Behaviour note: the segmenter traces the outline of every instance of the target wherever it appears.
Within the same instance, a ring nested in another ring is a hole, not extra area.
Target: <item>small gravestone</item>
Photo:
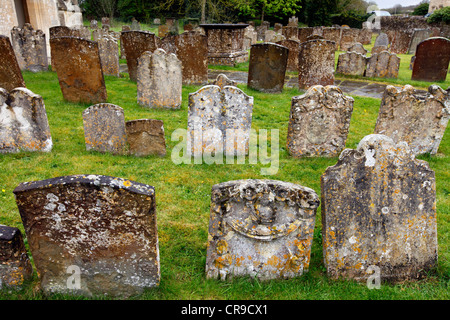
[[[344,28],[341,30],[340,49],[342,51],[349,51],[348,49],[355,43],[357,43],[359,39],[359,29],[353,28]]]
[[[365,56],[367,53],[368,52],[361,43],[358,42],[351,45],[347,50],[347,51],[352,52],[356,52]]]
[[[94,19],[95,20],[91,20],[90,23],[90,28],[93,29],[97,29],[98,27],[98,21]]]
[[[384,46],[388,47],[389,45],[389,38],[387,34],[385,33],[380,33],[376,38],[374,43],[374,47],[379,46]]]
[[[433,31],[429,29],[417,29],[413,31],[412,37],[409,46],[408,52],[406,53],[414,55],[415,54],[417,45],[424,40],[428,38],[432,37],[432,35]]]
[[[406,280],[413,280],[425,275],[437,266],[436,188],[434,171],[430,169],[427,162],[415,159],[413,153],[405,142],[396,143],[386,135],[374,134],[363,138],[356,149],[346,149],[342,152],[336,165],[327,168],[321,179],[322,240],[325,266],[329,277],[367,281],[375,269],[379,268],[380,281],[398,282]]]
[[[141,29],[141,27],[139,21],[138,21],[134,18],[132,18],[131,29],[131,30],[136,31],[140,31]]]
[[[339,55],[336,69],[336,73],[347,75],[365,76],[364,75],[366,69],[367,59],[365,55],[352,51],[350,52],[346,52]]]
[[[335,42],[335,49],[336,51],[339,50],[340,39],[341,35],[341,30],[340,28],[332,27],[323,27],[322,30],[322,36],[323,36],[325,40],[329,40]]]
[[[111,26],[110,22],[110,18],[106,17],[102,17],[101,21],[102,23],[102,27],[105,26]]]
[[[165,25],[159,25],[158,28],[158,37],[161,38],[162,38],[168,35],[169,33],[169,28],[168,26],[164,24]]]
[[[55,65],[61,90],[65,100],[70,102],[93,103],[105,102],[107,99],[107,93],[103,75],[98,43],[93,41],[71,37],[59,37],[51,39],[50,43],[52,54],[52,60]]]
[[[372,30],[370,29],[364,29],[364,28],[359,30],[359,38],[358,42],[359,42],[364,45],[368,45],[371,44],[372,38]]]
[[[0,225],[0,290],[6,288],[20,288],[24,282],[31,279],[33,274],[33,268],[27,253],[21,232],[18,228],[2,225]]]
[[[253,97],[246,95],[243,91],[236,87],[226,86],[222,89],[218,86],[214,85],[207,85],[198,90],[197,92],[189,94],[188,117],[188,136],[191,140],[191,153],[196,157],[204,153],[212,154],[239,155],[244,155],[248,153],[253,105]]]
[[[221,90],[226,86],[235,86],[237,85],[236,81],[234,81],[230,79],[224,74],[219,74],[216,78],[214,82],[212,84],[220,87],[221,89]]]
[[[152,155],[165,156],[166,154],[165,136],[164,131],[163,121],[151,119],[141,119],[137,120],[132,120],[125,123],[126,127],[127,139],[129,147],[129,153],[136,156],[145,156]]]
[[[289,18],[288,22],[288,26],[298,27],[298,18],[294,16],[293,16]]]
[[[272,30],[266,30],[265,33],[264,38],[264,42],[274,42],[273,40],[274,36],[275,38],[276,32]]]
[[[280,23],[275,23],[274,25],[274,29],[273,29],[275,32],[280,33],[282,30],[283,25]]]
[[[249,276],[262,280],[290,278],[298,277],[307,272],[310,264],[311,247],[313,239],[316,211],[319,204],[319,198],[314,190],[291,183],[273,180],[236,180],[213,185],[211,193],[211,203],[206,263],[206,278],[230,280],[237,276]]]
[[[335,43],[328,40],[311,40],[300,44],[298,73],[299,89],[306,89],[312,86],[317,85],[327,86],[328,85],[334,85]]]
[[[109,34],[104,34],[97,40],[98,44],[101,63],[102,67],[102,71],[104,75],[110,75],[118,77],[120,72],[119,67],[119,46],[117,41],[114,37]]]
[[[8,37],[0,35],[0,87],[10,91],[18,87],[25,87],[25,83],[11,43]]]
[[[152,186],[121,178],[90,174],[59,177],[46,180],[21,183],[14,190],[16,201],[25,229],[29,246],[40,281],[40,285],[44,293],[78,294],[88,296],[126,297],[143,293],[145,288],[151,288],[159,285],[160,275],[158,240],[156,218],[155,191]]]
[[[313,34],[314,28],[310,27],[300,27],[302,28],[298,28],[298,39],[301,43],[307,41],[307,38]]]
[[[450,60],[450,40],[442,37],[432,37],[420,42],[417,46],[411,80],[434,81],[445,81]]]
[[[21,70],[27,70],[33,72],[48,71],[48,59],[45,33],[41,30],[34,30],[30,23],[25,23],[23,28],[15,27],[11,30],[11,41],[19,66]]]
[[[262,43],[260,44],[256,44],[251,46],[248,80],[247,84],[249,88],[265,92],[274,93],[278,93],[283,91],[283,89],[287,64],[289,49],[280,45],[272,43]]]
[[[181,62],[174,53],[167,54],[163,49],[158,48],[153,52],[145,52],[138,58],[137,79],[137,100],[140,105],[155,108],[166,108],[175,109],[180,107],[182,100],[182,67]]]
[[[335,86],[327,86],[325,87],[317,85],[308,89],[306,93],[300,96],[293,97],[291,107],[287,137],[287,148],[292,156],[298,158],[302,157],[321,156],[333,157],[338,155],[344,148],[347,139],[353,107],[354,99],[348,96],[345,96],[339,88]]]
[[[298,36],[299,30],[300,29],[296,26],[283,26],[282,29],[282,35],[286,38],[284,39],[289,39],[298,40],[299,38],[299,34]]]
[[[412,38],[412,31],[410,30],[394,30],[392,33],[392,39],[391,43],[390,50],[392,53],[401,54],[406,54],[409,48],[410,43]]]
[[[298,62],[299,48],[300,42],[297,40],[288,39],[290,40],[281,40],[276,42],[276,44],[286,47],[289,50],[287,63],[286,70],[291,71],[298,71]]]
[[[102,103],[88,107],[83,113],[83,123],[85,139],[86,150],[90,151],[91,150],[102,152],[107,152],[115,154],[125,154],[127,147],[127,140],[124,115],[124,112],[122,108],[116,105],[106,103]]]
[[[391,78],[397,78],[399,70],[400,64],[400,58],[396,54],[387,52],[388,51],[383,51],[377,54],[373,54],[368,58],[365,76],[368,77]]]
[[[430,86],[426,94],[416,92],[412,86],[406,85],[400,90],[392,86],[386,87],[382,100],[374,133],[382,134],[390,137],[396,143],[403,141],[407,142],[413,154],[421,154],[425,153],[436,154],[450,118],[450,93],[435,85]]]
[[[0,153],[11,153],[25,151],[35,151],[50,152],[52,148],[52,140],[45,107],[42,97],[25,88],[17,88],[8,93],[5,89],[0,88]]]

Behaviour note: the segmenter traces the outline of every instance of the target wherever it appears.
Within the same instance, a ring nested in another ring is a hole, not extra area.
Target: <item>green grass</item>
[[[205,279],[206,251],[211,187],[215,184],[235,179],[266,178],[291,182],[312,188],[320,195],[320,177],[327,167],[336,164],[337,158],[321,158],[293,159],[285,148],[291,98],[302,93],[296,89],[286,88],[282,94],[267,94],[248,89],[243,85],[238,86],[254,98],[253,120],[252,127],[256,129],[280,129],[280,167],[278,173],[272,176],[261,176],[262,164],[229,165],[186,164],[176,165],[171,161],[170,152],[178,142],[169,139],[176,128],[187,128],[187,110],[188,94],[197,90],[201,86],[184,86],[182,94],[183,102],[179,110],[148,109],[138,105],[136,99],[136,84],[127,78],[105,77],[109,102],[124,108],[126,120],[150,118],[163,120],[166,134],[167,157],[139,157],[104,154],[85,151],[82,112],[88,105],[70,103],[63,101],[56,74],[51,72],[36,73],[24,72],[24,77],[28,88],[44,98],[54,145],[51,153],[24,153],[0,155],[0,223],[16,227],[24,232],[12,191],[21,182],[46,179],[64,175],[83,174],[100,174],[120,177],[155,186],[156,193],[161,272],[161,287],[148,290],[142,295],[133,299],[156,299],[179,300],[202,299],[284,299],[288,300],[311,299],[384,299],[450,299],[450,175],[449,171],[450,145],[450,134],[448,129],[443,139],[438,154],[434,156],[425,155],[418,157],[429,162],[437,177],[437,205],[439,256],[438,267],[427,279],[393,285],[385,284],[378,290],[369,290],[364,283],[343,280],[335,281],[328,278],[323,265],[321,238],[321,214],[318,208],[309,272],[297,279],[267,281],[263,282],[247,278],[237,278],[230,282]],[[355,102],[347,144],[347,148],[355,148],[363,136],[373,133],[380,103],[379,99],[354,96]],[[0,299],[74,299],[72,297],[60,295],[44,296],[38,289],[37,275],[18,292],[0,291]]]

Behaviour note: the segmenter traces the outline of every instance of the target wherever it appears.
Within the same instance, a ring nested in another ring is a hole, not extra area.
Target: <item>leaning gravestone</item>
[[[411,80],[433,81],[445,81],[450,60],[450,40],[442,37],[432,37],[420,42],[417,46]]]
[[[289,49],[280,45],[272,43],[263,43],[259,44],[251,45],[248,79],[247,84],[249,88],[265,92],[274,93],[278,93],[283,91],[283,89],[287,64]]]
[[[11,30],[11,41],[19,66],[21,70],[28,70],[32,72],[48,71],[48,60],[46,38],[45,33],[41,30],[34,30],[30,23],[25,23],[23,28],[15,27]]]
[[[287,39],[289,40],[281,40],[276,42],[276,45],[277,44],[285,47],[289,49],[286,69],[289,71],[298,71],[298,59],[300,42],[297,40]]]
[[[350,51],[352,52],[347,52],[339,54],[336,69],[336,73],[347,75],[365,76],[364,75],[366,68],[367,60],[366,56],[360,53],[354,51]]]
[[[141,105],[153,108],[166,108],[175,109],[180,107],[182,100],[182,67],[181,62],[174,53],[167,54],[164,50],[159,48],[152,52],[145,52],[138,58],[137,79],[137,102]]]
[[[29,245],[44,293],[71,293],[89,296],[100,296],[125,297],[142,293],[144,289],[159,286],[160,274],[156,216],[155,193],[154,187],[125,179],[99,175],[75,175],[54,178],[46,180],[21,183],[14,191],[19,212],[23,222]]]
[[[317,85],[308,89],[306,93],[300,96],[293,97],[291,107],[287,137],[287,148],[291,156],[298,158],[302,157],[321,156],[333,157],[338,155],[344,148],[348,134],[353,107],[354,99],[348,96],[345,96],[339,88],[335,86],[324,86]]]
[[[17,88],[8,93],[7,90],[0,88],[0,153],[12,153],[24,151],[37,151],[50,152],[52,148],[52,141],[45,106],[42,97],[25,88]]]
[[[342,152],[336,165],[327,168],[321,179],[322,230],[324,261],[328,276],[332,278],[343,278],[366,281],[378,267],[381,281],[394,282],[417,279],[437,266],[436,193],[435,176],[427,162],[415,159],[413,153],[405,142],[396,143],[387,136],[375,134],[364,137],[360,142],[356,150],[346,149]]]
[[[317,85],[325,86],[334,84],[335,47],[335,43],[328,40],[311,40],[300,44],[298,73],[299,85],[299,89],[306,89],[312,86]]]
[[[433,31],[429,29],[417,29],[413,31],[412,37],[409,46],[409,48],[407,53],[410,54],[414,55],[415,54],[417,45],[424,40],[432,36]]]
[[[105,83],[103,75],[98,44],[99,43],[79,38],[69,37],[59,37],[51,39],[50,43],[52,54],[52,60],[55,65],[60,86],[64,99],[71,102],[94,103],[105,102],[107,99],[107,95]]]
[[[427,94],[416,93],[412,86],[406,85],[400,91],[393,86],[387,86],[383,96],[374,133],[382,134],[390,137],[396,143],[403,141],[407,142],[413,154],[421,154],[425,153],[436,154],[443,136],[450,117],[450,93],[435,85],[430,86]]]
[[[214,85],[207,85],[198,90],[197,92],[189,94],[188,119],[188,137],[190,137],[191,149],[190,147],[191,155],[197,157],[204,153],[212,154],[239,155],[244,155],[248,153],[253,105],[253,97],[246,95],[243,91],[236,87],[226,86],[222,89],[218,86]]]
[[[33,269],[24,244],[22,235],[19,229],[10,226],[0,225],[0,290],[4,288],[20,288],[24,281],[31,279],[33,274]]]
[[[388,51],[383,51],[377,54],[373,54],[368,58],[365,76],[368,77],[391,78],[397,78],[399,70],[400,64],[400,58],[396,54],[387,52]]]
[[[129,153],[136,156],[141,156],[154,155],[165,156],[166,154],[165,136],[164,131],[163,121],[152,119],[141,119],[137,120],[132,120],[125,123],[126,127],[128,146],[129,144]]]
[[[0,35],[0,87],[10,91],[18,87],[25,87],[25,83],[11,43],[8,37]]]
[[[102,103],[88,107],[83,113],[83,121],[85,140],[86,150],[93,150],[101,152],[109,152],[115,154],[125,154],[127,147],[127,140],[124,115],[124,112],[122,108],[116,105],[106,103]]]
[[[319,199],[315,191],[309,188],[287,182],[272,180],[238,180],[221,183],[213,186],[211,194],[211,205],[206,264],[206,276],[213,279],[230,280],[235,276],[249,276],[262,280],[297,277],[308,271],[314,230],[316,211],[319,204]]]

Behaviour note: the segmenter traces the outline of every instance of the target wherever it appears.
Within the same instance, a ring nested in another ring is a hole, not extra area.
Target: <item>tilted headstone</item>
[[[359,281],[367,281],[377,269],[381,281],[393,282],[418,279],[437,266],[436,195],[435,175],[427,162],[415,159],[408,145],[404,142],[396,143],[387,136],[376,134],[364,137],[358,145],[357,149],[346,149],[342,152],[336,165],[327,168],[321,179],[322,240],[325,266],[329,277],[352,279]]]
[[[93,105],[83,111],[83,123],[85,139],[86,150],[92,150],[102,152],[107,152],[115,154],[125,154],[127,147],[127,140],[125,124],[124,112],[122,108],[116,105],[105,103],[102,103]]]
[[[408,54],[415,54],[417,45],[424,40],[432,36],[433,31],[429,29],[416,29],[414,31],[409,45]]]
[[[125,123],[126,127],[127,139],[129,147],[129,154],[137,156],[157,155],[162,156],[166,156],[166,148],[163,121],[152,119],[141,119],[137,120],[132,120]]]
[[[450,60],[450,40],[442,37],[432,37],[420,42],[417,46],[415,55],[416,57],[414,63],[411,80],[434,81],[445,81]]]
[[[338,60],[336,68],[336,73],[348,75],[364,76],[366,68],[367,60],[366,56],[360,53],[354,51],[348,52],[350,51],[338,55]]]
[[[299,89],[306,89],[315,85],[320,85],[324,86],[329,85],[334,85],[335,52],[335,43],[328,40],[311,40],[300,44],[298,78],[299,76]]]
[[[416,93],[413,87],[409,85],[405,85],[402,89],[399,90],[393,86],[387,86],[383,96],[374,133],[382,134],[390,137],[396,143],[403,141],[407,142],[411,150],[415,154],[421,154],[425,153],[436,154],[443,136],[450,117],[450,93],[435,85],[429,86],[427,94]]]
[[[298,158],[305,157],[318,156],[335,157],[344,149],[348,134],[353,107],[354,99],[349,96],[345,96],[339,88],[335,86],[322,86],[318,85],[309,88],[304,95],[292,97],[292,99],[287,137],[287,148],[291,156]]]
[[[374,47],[379,46],[384,46],[388,47],[389,45],[389,38],[387,34],[382,32],[376,38],[374,43]]]
[[[23,28],[15,27],[11,30],[11,41],[19,66],[21,70],[28,70],[32,72],[48,71],[48,60],[46,38],[45,33],[41,30],[34,30],[30,23],[25,23]]]
[[[361,54],[365,56],[367,53],[368,52],[361,43],[358,42],[351,45],[347,50],[347,51],[352,52],[356,52]]]
[[[52,53],[52,60],[56,68],[57,73],[60,86],[64,99],[71,102],[90,103],[98,103],[107,101],[107,94],[99,52],[98,43],[93,41],[71,37],[58,37],[50,40],[50,44]]]
[[[37,151],[50,152],[52,148],[52,140],[45,107],[42,97],[25,88],[20,87],[8,92],[7,90],[0,88],[0,153],[11,153],[23,151]]]
[[[291,71],[298,71],[298,62],[299,48],[300,42],[297,40],[288,39],[290,40],[281,40],[276,42],[276,44],[286,47],[289,50],[287,63],[286,70]]]
[[[21,232],[18,228],[2,225],[0,225],[0,290],[6,288],[20,288],[26,280],[30,280],[33,274],[33,270],[23,239]]]
[[[282,92],[284,84],[288,57],[289,49],[280,45],[272,43],[259,43],[251,46],[248,79],[247,84],[249,88],[265,92],[273,93]]]
[[[388,51],[383,51],[377,54],[373,54],[368,58],[365,76],[368,77],[391,78],[397,78],[399,70],[400,64],[400,58],[396,54],[387,52]]]
[[[206,263],[206,278],[229,280],[236,276],[249,276],[262,280],[298,277],[307,272],[309,268],[315,221],[316,211],[319,204],[319,198],[314,190],[292,183],[273,180],[237,180],[217,184],[212,187],[210,216]]]
[[[137,102],[141,105],[154,108],[166,108],[175,109],[180,107],[182,100],[182,67],[181,62],[174,53],[167,54],[163,49],[158,48],[153,52],[146,51],[138,58],[137,79]]]
[[[58,177],[46,180],[21,183],[14,190],[16,201],[24,226],[29,246],[40,280],[40,285],[45,293],[79,294],[89,296],[97,296],[126,297],[142,293],[144,289],[158,286],[160,279],[159,255],[156,216],[155,193],[154,187],[121,178],[90,174]]]
[[[12,46],[10,41],[7,36],[0,35],[0,87],[10,91],[18,87],[26,87],[25,82],[23,77]]]
[[[214,85],[207,85],[198,90],[197,92],[189,94],[188,117],[188,138],[191,144],[190,151],[193,156],[197,157],[205,153],[211,154],[238,155],[244,155],[248,153],[253,105],[253,97],[246,95],[243,91],[236,87],[226,86],[222,89],[218,86]]]

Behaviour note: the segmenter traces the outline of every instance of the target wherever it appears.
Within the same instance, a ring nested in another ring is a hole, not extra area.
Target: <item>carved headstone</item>
[[[407,142],[411,150],[415,154],[421,154],[425,153],[436,154],[445,131],[448,122],[450,118],[450,93],[435,85],[430,86],[427,94],[416,93],[413,87],[409,85],[405,85],[400,91],[393,86],[387,86],[383,96],[374,133],[382,134],[391,137],[395,143],[403,141]]]
[[[308,271],[314,230],[316,211],[319,204],[319,199],[315,191],[309,188],[287,182],[272,180],[236,180],[213,185],[211,195],[211,206],[206,264],[206,277],[216,279],[229,280],[236,276],[250,276],[262,280],[297,277]]]
[[[45,106],[42,97],[25,88],[17,88],[8,93],[7,90],[0,88],[0,153],[7,153],[25,151],[37,151],[50,152],[52,148],[52,141]]]
[[[393,282],[416,279],[425,274],[437,265],[436,187],[434,173],[426,162],[416,159],[406,143],[402,142],[397,144],[387,136],[375,134],[364,137],[356,149],[346,149],[342,152],[336,165],[327,168],[321,179],[322,230],[324,262],[328,275],[332,278],[344,278],[365,281],[379,268],[378,273],[382,281]]]
[[[416,57],[414,63],[411,80],[433,81],[445,81],[450,60],[450,40],[442,37],[432,37],[420,42],[417,46],[415,55]]]
[[[339,55],[336,69],[336,73],[348,75],[364,76],[366,68],[367,60],[366,56],[360,53],[353,51],[350,52],[346,52]]]
[[[26,87],[25,83],[11,43],[8,37],[0,35],[0,87],[10,91],[18,87]]]
[[[365,76],[368,77],[393,78],[397,78],[399,70],[400,64],[400,58],[396,55],[394,53],[390,53],[386,51],[383,51],[377,54],[373,54],[368,58]]]
[[[288,48],[289,52],[288,53],[288,57],[286,69],[289,71],[298,71],[298,64],[299,48],[300,42],[297,40],[288,39],[290,40],[283,40],[276,42],[278,44],[287,48]]]
[[[345,96],[339,88],[335,86],[324,86],[317,85],[308,89],[304,95],[293,97],[291,107],[287,137],[287,149],[292,156],[297,158],[315,156],[324,156],[331,157],[336,156],[344,149],[348,134],[353,107],[354,99],[348,96]]]
[[[165,156],[166,154],[165,136],[164,131],[163,121],[152,119],[141,119],[137,120],[132,120],[125,123],[126,125],[127,139],[129,147],[129,153],[136,156],[141,156],[154,155]]]
[[[154,187],[125,179],[99,175],[75,175],[54,178],[46,180],[21,183],[14,191],[19,212],[23,222],[29,245],[44,293],[71,293],[89,296],[106,295],[114,297],[125,297],[142,293],[144,289],[158,286],[160,279],[159,254],[156,218],[155,192]],[[78,276],[79,281],[72,279]]]
[[[19,66],[21,70],[28,70],[32,72],[48,71],[48,60],[46,38],[45,33],[41,30],[34,30],[30,23],[25,23],[23,28],[15,27],[11,30],[11,41]]]
[[[328,40],[312,40],[300,44],[299,62],[299,89],[306,89],[312,86],[317,85],[325,86],[334,84],[335,47],[335,43]]]
[[[412,31],[410,30],[396,30],[392,32],[392,39],[391,43],[390,50],[392,53],[401,54],[406,54],[409,48],[410,43],[412,38]]]

